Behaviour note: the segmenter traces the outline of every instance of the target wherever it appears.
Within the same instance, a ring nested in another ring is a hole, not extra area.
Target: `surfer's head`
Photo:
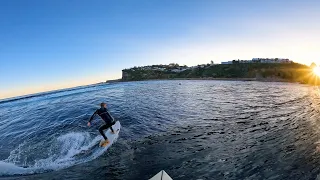
[[[107,108],[107,104],[103,102],[100,104],[101,108]]]

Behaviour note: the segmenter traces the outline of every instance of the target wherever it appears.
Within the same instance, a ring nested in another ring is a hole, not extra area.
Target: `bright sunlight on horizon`
[[[320,67],[318,66],[314,68],[313,71],[319,78],[320,76]]]

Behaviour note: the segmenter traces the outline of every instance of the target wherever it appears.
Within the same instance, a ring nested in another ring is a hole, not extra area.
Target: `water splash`
[[[113,142],[104,148],[97,147],[101,138],[100,136],[96,136],[92,138],[88,132],[72,132],[59,136],[54,143],[50,145],[48,153],[46,158],[35,158],[29,157],[36,148],[38,152],[41,147],[36,143],[34,147],[31,143],[24,142],[11,152],[9,157],[5,160],[0,162],[0,176],[6,175],[27,174],[38,173],[46,171],[63,169],[69,167],[73,165],[90,161],[102,155],[118,138],[118,134],[115,135]],[[88,151],[91,153],[82,153]],[[39,144],[44,145],[43,142]],[[76,156],[80,154],[81,156]]]

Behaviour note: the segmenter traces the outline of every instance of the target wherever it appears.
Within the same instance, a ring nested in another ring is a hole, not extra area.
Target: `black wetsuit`
[[[97,110],[96,110],[92,116],[91,117],[89,121],[90,122],[91,122],[96,114],[97,114],[104,120],[106,124],[102,125],[99,129],[99,131],[106,141],[107,139],[107,138],[104,133],[103,130],[110,128],[112,132],[114,132],[112,128],[112,125],[116,124],[115,123],[114,119],[112,117],[106,108],[101,108]]]

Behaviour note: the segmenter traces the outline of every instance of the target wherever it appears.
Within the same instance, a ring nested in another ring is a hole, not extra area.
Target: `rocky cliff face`
[[[122,80],[129,80],[130,78],[130,74],[127,72],[126,71],[122,71]]]
[[[200,66],[180,72],[174,72],[170,70],[155,70],[144,68],[136,68],[126,69],[122,71],[122,80],[127,81],[134,81],[156,79],[163,79],[186,78],[256,78],[257,80],[276,81],[296,82],[315,85],[320,84],[320,77],[315,76],[313,72],[312,68],[301,64],[293,63],[281,63],[283,64],[276,63],[272,64],[262,63],[251,63],[243,64],[245,63],[239,64],[226,64],[211,66]]]

